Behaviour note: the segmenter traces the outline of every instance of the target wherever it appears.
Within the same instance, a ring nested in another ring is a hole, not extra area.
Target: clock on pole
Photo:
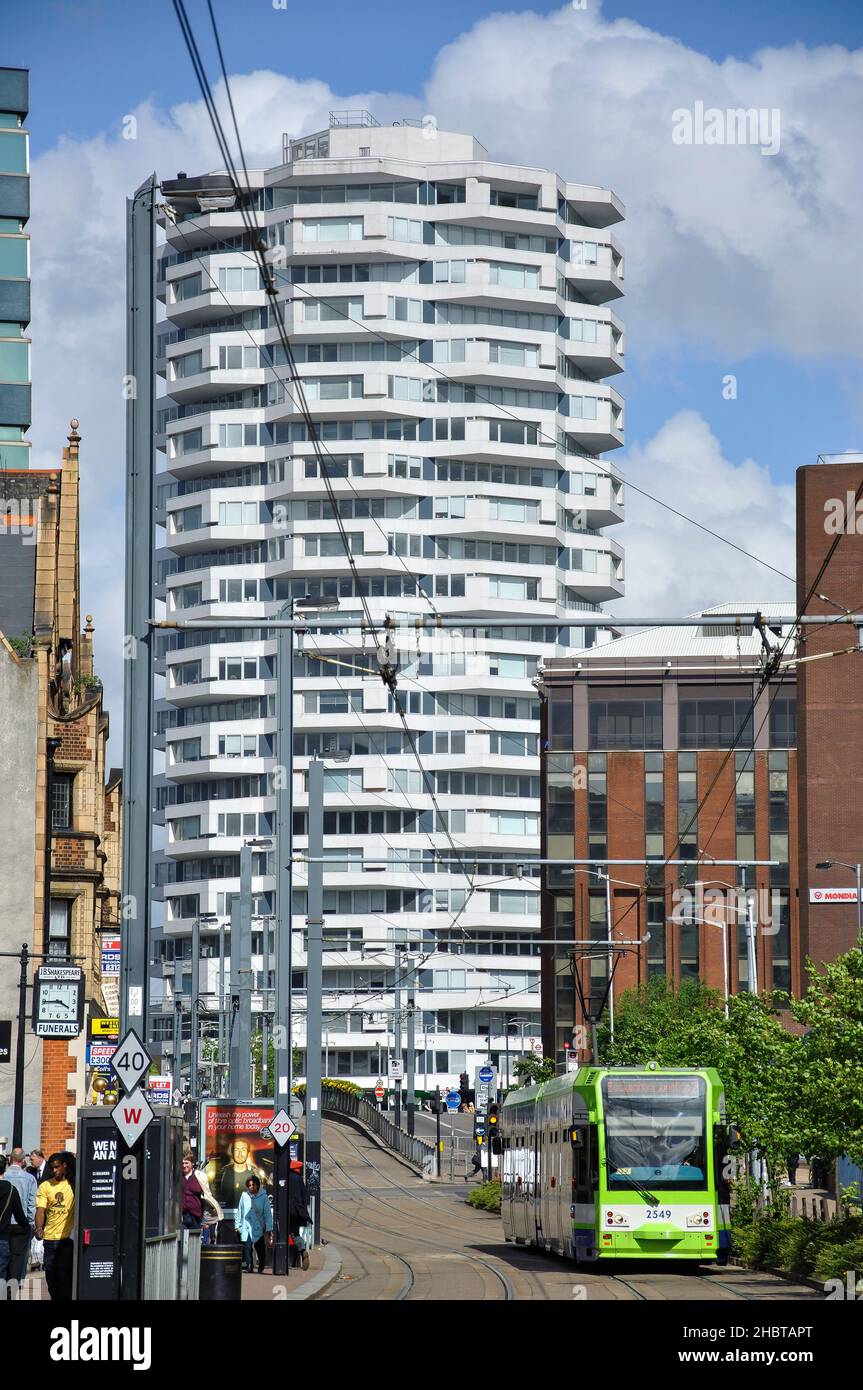
[[[78,966],[63,964],[40,965],[35,974],[32,1022],[34,1034],[42,1038],[64,1038],[77,1037],[83,1029],[84,992],[83,970]]]

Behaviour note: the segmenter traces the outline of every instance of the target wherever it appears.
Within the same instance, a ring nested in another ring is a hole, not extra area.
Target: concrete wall
[[[3,792],[0,803],[0,952],[17,952],[25,941],[33,950],[34,893],[36,812],[35,807],[35,773],[37,745],[38,668],[34,660],[17,661],[0,641],[0,766],[3,776]],[[7,1136],[7,1150],[11,1144],[16,1050],[19,972],[16,961],[6,958],[0,965],[0,1018],[12,1020],[13,1038],[11,1064],[0,1066],[0,1136]],[[41,1125],[42,1046],[32,1033],[29,1018],[31,994],[28,990],[28,1016],[25,1040],[24,1144],[28,1148],[39,1144]]]

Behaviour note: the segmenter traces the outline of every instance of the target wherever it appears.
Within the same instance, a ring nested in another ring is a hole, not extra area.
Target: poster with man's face
[[[214,1196],[226,1211],[235,1211],[250,1175],[258,1177],[264,1190],[269,1192],[272,1180],[273,1142],[262,1137],[261,1132],[273,1120],[274,1112],[272,1105],[239,1105],[232,1102],[204,1102],[201,1130],[203,1151],[206,1161],[206,1173]]]

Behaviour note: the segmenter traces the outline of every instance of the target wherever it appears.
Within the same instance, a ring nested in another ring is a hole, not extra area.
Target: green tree
[[[263,1047],[263,1034],[260,1029],[252,1034],[250,1055],[253,1068],[254,1084],[254,1098],[264,1096],[262,1059]],[[275,1049],[271,1029],[268,1035],[268,1095],[272,1097],[275,1072]],[[292,1054],[292,1072],[295,1079],[300,1072],[302,1058],[298,1049],[294,1048]]]
[[[808,986],[804,996],[790,1004],[794,1020],[808,1030],[800,1045],[801,1056],[796,1101],[803,1131],[801,1150],[829,1161],[845,1152],[854,1163],[863,1164],[863,952],[855,948],[819,969],[807,959]]]
[[[517,1086],[528,1086],[551,1080],[555,1074],[555,1063],[553,1059],[539,1057],[533,1054],[528,1054],[515,1060],[513,1068]]]
[[[729,999],[729,1015],[726,1020],[721,995],[698,981],[683,981],[678,989],[663,977],[654,977],[637,990],[625,992],[617,1003],[613,1044],[606,1021],[600,1030],[600,1056],[607,1065],[643,1065],[652,1059],[662,1066],[715,1066],[724,1084],[728,1117],[739,1126],[744,1147],[756,1151],[766,1160],[771,1185],[776,1185],[784,1173],[787,1154],[801,1146],[800,1114],[795,1102],[802,1043],[783,1026],[772,998],[738,993]]]

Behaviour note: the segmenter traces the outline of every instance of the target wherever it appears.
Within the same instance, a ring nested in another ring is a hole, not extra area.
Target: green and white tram
[[[546,1083],[510,1091],[500,1111],[499,1149],[502,1184],[501,1210],[506,1239],[554,1251],[578,1261],[610,1259],[661,1259],[727,1262],[729,1249],[729,1193],[723,1170],[729,1139],[722,1084],[715,1069],[661,1068],[652,1063],[642,1068],[583,1067]]]

